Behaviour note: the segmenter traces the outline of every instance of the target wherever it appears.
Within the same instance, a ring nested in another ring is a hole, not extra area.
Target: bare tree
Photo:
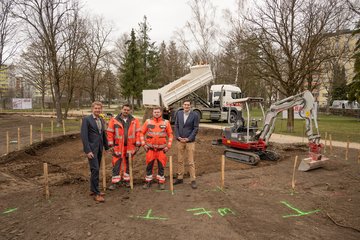
[[[13,18],[12,13],[13,9],[15,5],[12,0],[0,0],[0,69],[8,59],[13,56],[19,45],[20,41],[16,40],[17,27],[17,23],[15,18]]]
[[[57,119],[57,127],[61,126],[62,119],[61,98],[61,89],[62,81],[61,70],[64,59],[60,57],[62,53],[63,47],[65,41],[62,37],[62,34],[66,27],[66,19],[73,14],[75,3],[71,0],[16,0],[17,8],[16,16],[28,24],[30,30],[29,34],[38,37],[44,44],[44,46],[50,67],[50,77],[55,104]]]
[[[28,83],[41,93],[41,104],[42,108],[45,108],[45,96],[48,89],[49,91],[49,70],[47,62],[47,57],[46,52],[40,40],[39,42],[34,42],[29,45],[26,50],[22,53],[20,62],[17,64],[22,67],[20,68],[20,72],[23,77],[23,81]]]
[[[129,33],[123,33],[115,42],[115,46],[112,52],[113,59],[112,63],[116,68],[118,71],[124,62],[125,57],[127,53],[127,49],[126,44],[130,39],[129,37]]]
[[[64,59],[65,57],[64,65],[62,71],[64,71],[64,88],[66,92],[66,101],[64,115],[65,120],[68,114],[69,109],[73,100],[75,88],[80,88],[82,82],[85,74],[84,73],[85,68],[83,48],[85,43],[86,33],[85,23],[85,19],[82,19],[79,15],[79,9],[75,9],[73,15],[67,19],[66,19],[68,27],[64,30],[63,35],[64,40],[65,38],[64,51]]]
[[[110,26],[106,25],[102,18],[94,18],[93,20],[88,22],[88,33],[85,45],[84,46],[86,66],[88,75],[89,86],[85,87],[85,90],[89,92],[91,100],[95,102],[97,89],[100,85],[101,81],[101,62],[104,58],[110,52],[105,49],[106,44],[109,40],[109,36],[112,30]]]
[[[312,86],[311,78],[308,77],[318,70],[323,62],[329,57],[322,52],[320,47],[324,44],[326,37],[325,33],[334,31],[345,25],[348,20],[345,16],[342,20],[337,16],[342,16],[345,10],[343,1],[335,0],[322,1],[320,0],[290,0],[286,1],[270,0],[265,0],[264,4],[257,6],[254,14],[247,19],[249,26],[248,32],[255,36],[255,47],[261,54],[258,60],[256,71],[257,76],[266,81],[276,89],[284,96],[290,96],[296,94],[305,88],[305,82],[308,86]],[[289,132],[293,132],[293,109],[289,109],[287,126]]]
[[[188,2],[192,12],[192,19],[186,22],[185,28],[177,30],[175,34],[178,41],[191,58],[194,63],[199,59],[204,62],[211,63],[214,50],[213,49],[217,34],[217,27],[214,20],[216,15],[216,8],[210,1],[204,0],[192,0]],[[191,45],[196,45],[196,51],[192,52]],[[190,35],[190,41],[186,35]]]

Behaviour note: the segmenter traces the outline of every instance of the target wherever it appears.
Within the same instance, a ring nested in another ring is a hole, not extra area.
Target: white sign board
[[[302,119],[302,117],[300,116],[300,112],[302,116],[305,116],[303,109],[303,107],[301,106],[295,106],[293,107],[294,111],[294,119]],[[317,101],[316,103],[315,101],[314,106],[312,110],[312,117],[317,116]],[[288,114],[287,110],[284,110],[282,113],[282,117],[283,119],[287,119]]]
[[[13,98],[12,101],[12,109],[32,109],[32,99],[30,98]]]

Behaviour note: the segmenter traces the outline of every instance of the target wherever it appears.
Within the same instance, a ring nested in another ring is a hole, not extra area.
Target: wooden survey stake
[[[63,135],[67,135],[66,134],[65,121],[63,120],[62,119],[63,131]]]
[[[347,145],[345,155],[345,160],[348,160],[348,156],[349,146],[350,142],[349,141],[349,136],[347,139]]]
[[[30,143],[29,141],[30,145],[32,145],[33,141],[33,128],[31,124],[30,127]]]
[[[8,155],[9,151],[9,133],[7,130],[6,135],[6,152]]]
[[[49,198],[49,194],[50,196],[49,189],[48,174],[48,165],[47,163],[43,163],[44,175],[44,180],[45,192],[45,196],[48,201]]]
[[[292,183],[292,190],[295,191],[295,173],[297,164],[298,156],[296,155],[293,168]]]
[[[129,166],[130,182],[130,187],[132,191],[133,189],[133,168],[132,164],[133,160],[132,162],[132,157],[131,153],[127,153],[129,154],[128,157]]]
[[[103,180],[102,183],[103,187],[103,191],[107,190],[106,189],[106,168],[105,170],[106,166],[106,155],[107,154],[103,153],[103,158],[101,162],[102,176]]]
[[[43,134],[43,123],[41,123],[40,132],[41,141],[45,140],[44,139]]]
[[[224,189],[224,179],[225,163],[225,157],[226,156],[222,155],[221,160],[221,189]]]
[[[169,159],[169,174],[170,190],[173,195],[174,193],[173,178],[173,167],[172,160],[172,156],[170,156]]]
[[[53,137],[54,127],[54,123],[55,122],[51,121],[51,137]]]
[[[18,128],[18,143],[17,141],[18,145],[18,150],[20,150],[21,144],[21,139],[20,132],[20,128]]]

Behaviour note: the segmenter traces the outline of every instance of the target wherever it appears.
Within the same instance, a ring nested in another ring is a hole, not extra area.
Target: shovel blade
[[[307,171],[318,168],[323,167],[329,159],[325,157],[323,157],[319,160],[312,160],[311,158],[307,158],[303,159],[299,165],[298,170],[301,171]]]

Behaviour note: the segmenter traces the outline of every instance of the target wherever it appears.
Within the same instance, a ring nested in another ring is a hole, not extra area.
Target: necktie
[[[100,134],[102,129],[102,128],[100,119],[98,118],[95,119],[99,132]]]

